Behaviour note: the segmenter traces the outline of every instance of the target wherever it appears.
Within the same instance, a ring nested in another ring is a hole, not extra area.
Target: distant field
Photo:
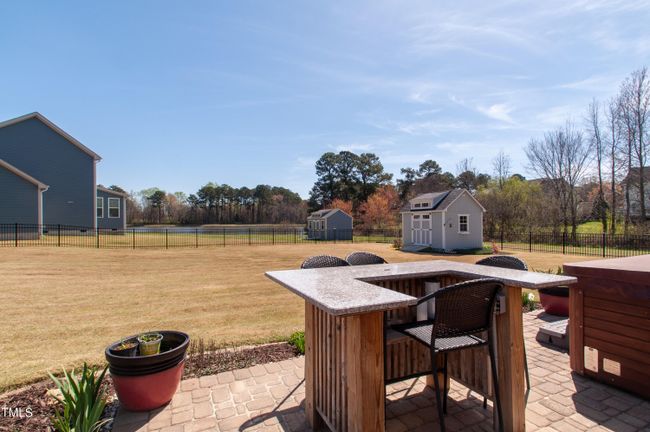
[[[2,315],[0,325],[0,391],[44,377],[47,371],[80,364],[84,361],[102,362],[105,344],[130,334],[153,329],[179,329],[187,332],[194,338],[214,339],[222,343],[241,344],[281,340],[303,326],[304,303],[296,296],[264,277],[266,270],[297,268],[306,256],[327,253],[342,257],[355,250],[368,250],[382,255],[390,262],[436,259],[441,256],[413,254],[396,251],[386,244],[344,244],[323,243],[251,247],[247,246],[207,249],[141,250],[102,250],[71,248],[0,248]],[[550,254],[520,253],[534,269],[554,269],[563,262],[582,260],[589,258]],[[480,258],[476,256],[445,256],[446,259],[474,262]]]
[[[598,221],[591,221],[587,222],[577,225],[577,233],[592,233],[596,234],[598,233],[602,233],[602,223]],[[616,234],[623,234],[624,232],[623,227],[625,226],[620,222],[617,226]],[[611,221],[608,224],[608,233],[609,231],[609,224]]]

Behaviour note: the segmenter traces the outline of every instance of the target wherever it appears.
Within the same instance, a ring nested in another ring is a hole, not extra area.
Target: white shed
[[[484,208],[466,189],[455,189],[446,191],[422,194],[413,198],[401,210],[402,224],[402,241],[405,248],[421,248],[428,247],[434,250],[444,251],[478,249],[483,247],[483,218]]]

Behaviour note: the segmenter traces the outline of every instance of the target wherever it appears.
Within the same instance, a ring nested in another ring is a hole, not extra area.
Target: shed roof
[[[31,119],[37,119],[71,143],[90,156],[96,161],[100,161],[101,157],[56,125],[44,116],[38,112],[34,112],[16,118],[0,122],[0,128],[6,127],[12,125]]]
[[[485,211],[484,207],[465,189],[458,188],[441,192],[428,193],[419,195],[411,199],[406,205],[402,207],[401,212],[439,211],[445,210],[462,195],[466,193],[470,198],[476,202],[483,211]],[[423,199],[427,199],[432,198],[432,204],[428,207],[413,209],[411,207],[411,201]]]
[[[37,186],[40,190],[45,191],[50,187],[10,164],[2,159],[0,159],[0,167],[1,167],[24,179],[25,180]]]
[[[325,219],[336,213],[336,212],[340,212],[350,217],[347,213],[340,209],[336,208],[334,209],[323,209],[316,211],[312,212],[308,218],[309,219],[316,219],[325,218]]]

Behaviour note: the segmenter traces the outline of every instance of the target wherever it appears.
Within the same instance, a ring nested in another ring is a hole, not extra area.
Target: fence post
[[[15,223],[14,230],[15,247],[18,247],[18,223]]]
[[[562,241],[562,253],[565,254],[566,254],[566,245],[567,235],[566,231],[563,232]]]
[[[294,244],[297,244],[297,228],[294,228]]]
[[[272,244],[275,245],[275,230],[276,229],[272,228]]]
[[[96,229],[96,248],[100,249],[100,229],[98,226]]]
[[[136,243],[135,228],[132,228],[132,248],[135,249],[136,249]]]
[[[226,245],[226,227],[222,228],[222,244],[224,248]]]
[[[532,230],[529,230],[529,252],[532,252]]]
[[[195,228],[195,247],[197,248],[199,247],[198,242],[198,228]]]
[[[337,232],[336,228],[333,228],[333,232],[334,240],[335,244],[337,241]]]
[[[248,231],[248,244],[251,245],[251,229],[249,226]]]
[[[168,230],[166,227],[165,232],[165,248],[168,249]]]
[[[504,233],[502,229],[500,235],[501,250],[503,250],[504,246]]]
[[[57,246],[60,247],[61,245],[61,224],[57,224]]]
[[[602,235],[602,255],[604,259],[606,256],[606,233],[603,232]]]

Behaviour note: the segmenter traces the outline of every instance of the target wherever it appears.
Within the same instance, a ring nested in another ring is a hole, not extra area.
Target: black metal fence
[[[327,242],[334,243],[340,242],[353,243],[360,242],[391,243],[402,235],[400,229],[384,230],[310,230],[300,227],[243,226],[213,227],[174,227],[170,228],[150,227],[137,227],[122,229],[95,228],[59,225],[0,224],[0,247],[17,247],[40,246],[93,248],[128,248],[132,249],[149,248],[167,249],[178,248],[222,247],[240,245],[269,245],[319,243]]]
[[[500,234],[497,238],[485,238],[486,243],[495,245],[500,249],[507,249],[534,252],[541,252],[608,257],[623,257],[650,253],[650,235],[632,235],[588,233],[578,233],[574,234],[561,232],[540,232],[530,231],[528,232],[516,232]]]

